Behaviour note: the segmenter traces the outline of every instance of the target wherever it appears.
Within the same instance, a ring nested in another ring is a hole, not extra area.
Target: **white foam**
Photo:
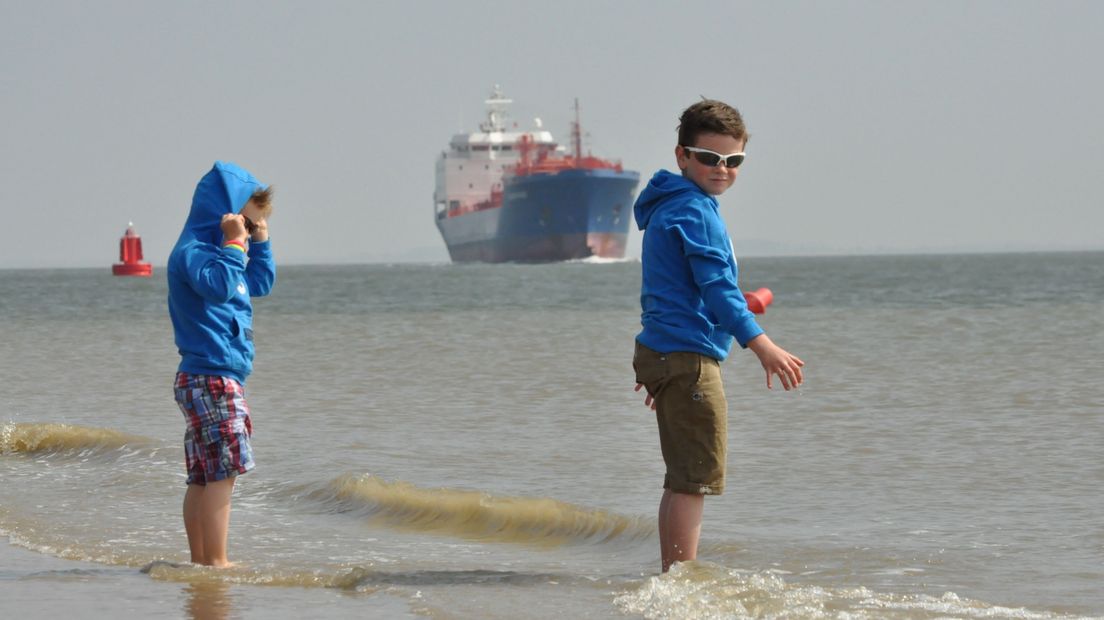
[[[565,262],[573,264],[610,264],[633,263],[639,263],[640,259],[637,257],[611,258],[595,256],[590,256],[585,258],[566,261]]]
[[[814,585],[789,584],[775,572],[749,572],[705,562],[690,562],[674,566],[669,573],[648,578],[635,590],[624,592],[615,598],[614,604],[624,613],[641,615],[650,619],[709,620],[749,618],[871,620],[921,618],[1012,618],[1026,620],[1071,620],[1078,617],[1020,608],[1009,608],[963,598],[950,591],[939,597],[920,594],[903,595],[874,592],[866,588],[825,588]]]

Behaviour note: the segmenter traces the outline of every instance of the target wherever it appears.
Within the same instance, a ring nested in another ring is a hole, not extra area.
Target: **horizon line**
[[[1045,254],[1083,254],[1104,253],[1103,248],[1067,249],[968,250],[919,250],[852,252],[772,253],[749,253],[738,256],[738,260],[761,258],[783,259],[907,257],[968,256],[983,256]],[[405,258],[397,259],[370,258],[354,260],[334,260],[279,262],[280,267],[332,267],[390,265],[423,265],[427,266],[456,265],[530,265],[535,266],[555,264],[587,264],[580,261],[562,261],[531,263],[511,262],[504,263],[454,262],[449,259],[431,259],[421,260]],[[0,266],[0,271],[73,270],[109,270],[113,262],[99,266],[79,265]],[[640,263],[640,256],[630,256],[621,261],[594,264]],[[153,263],[154,269],[166,269],[166,263]]]

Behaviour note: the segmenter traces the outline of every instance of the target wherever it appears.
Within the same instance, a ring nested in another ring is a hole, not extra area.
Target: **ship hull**
[[[623,258],[632,215],[633,195],[640,178],[635,172],[600,169],[572,169],[553,174],[537,174],[503,179],[503,206],[450,217],[438,217],[437,224],[454,262],[554,262],[592,257]]]

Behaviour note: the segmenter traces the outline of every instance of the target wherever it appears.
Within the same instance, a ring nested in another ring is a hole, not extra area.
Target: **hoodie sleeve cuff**
[[[748,343],[755,338],[765,332],[757,323],[754,319],[750,317],[741,323],[734,331],[733,335],[742,348],[747,348]]]
[[[249,247],[248,256],[251,258],[262,258],[271,256],[271,242],[270,239],[262,242],[250,242]]]
[[[234,263],[244,266],[246,262],[246,251],[235,244],[228,244],[221,247],[222,257],[230,259]]]

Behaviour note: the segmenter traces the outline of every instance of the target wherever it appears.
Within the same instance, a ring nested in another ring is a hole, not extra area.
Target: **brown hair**
[[[273,188],[270,186],[263,189],[259,189],[254,192],[250,198],[258,208],[259,208],[266,218],[271,215],[272,207],[272,202]]]
[[[750,138],[741,115],[737,109],[721,101],[703,98],[702,101],[695,103],[682,112],[678,129],[678,144],[685,146],[695,146],[695,142],[701,133],[713,133],[731,136],[746,143]]]

